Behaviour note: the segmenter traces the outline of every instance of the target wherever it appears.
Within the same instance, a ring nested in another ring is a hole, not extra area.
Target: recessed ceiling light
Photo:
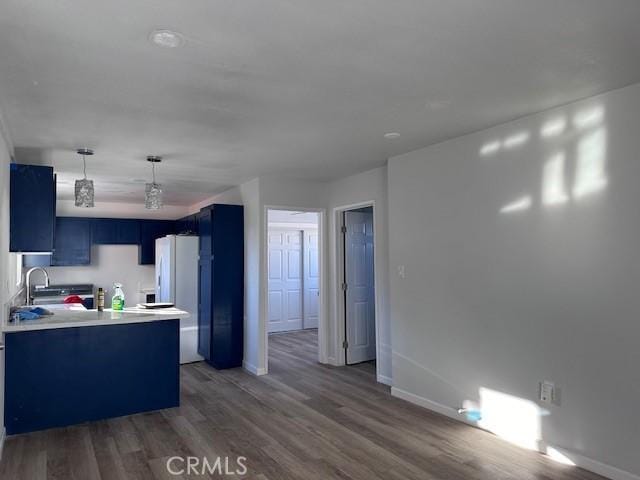
[[[180,46],[183,42],[183,36],[179,33],[174,31],[168,30],[155,30],[150,34],[149,39],[155,44],[161,47],[168,48],[175,48]]]
[[[384,138],[389,140],[398,139],[400,136],[400,134],[396,132],[391,132],[384,134]]]

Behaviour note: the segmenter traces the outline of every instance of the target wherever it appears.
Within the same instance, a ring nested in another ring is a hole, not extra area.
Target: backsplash
[[[93,284],[97,292],[97,288],[102,287],[105,291],[105,307],[109,308],[111,304],[113,282],[122,283],[127,306],[134,306],[138,303],[144,301],[144,297],[140,290],[154,287],[155,269],[154,265],[138,265],[138,245],[93,245],[91,254],[92,264],[86,266],[46,267],[52,285],[71,284]],[[38,276],[36,282],[40,282],[42,277]]]

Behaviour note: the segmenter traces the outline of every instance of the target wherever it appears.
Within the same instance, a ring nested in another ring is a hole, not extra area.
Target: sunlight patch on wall
[[[504,139],[503,143],[504,149],[512,149],[524,145],[529,139],[531,135],[527,132],[519,132]]]
[[[608,181],[606,173],[606,133],[604,128],[600,128],[583,137],[579,142],[577,148],[576,169],[573,190],[573,194],[575,198],[583,197],[600,191],[607,187]]]
[[[496,153],[500,150],[501,146],[501,142],[497,140],[485,144],[482,146],[479,152],[481,156],[488,156],[492,155]]]
[[[480,399],[480,409],[483,415],[477,426],[490,431],[510,442],[527,449],[538,450],[541,437],[541,410],[534,402],[487,388],[481,387],[479,391]]]
[[[549,159],[543,167],[542,186],[542,201],[544,205],[550,206],[563,204],[568,201],[568,197],[565,185],[565,167],[566,157],[564,153],[557,153]]]
[[[580,130],[588,128],[597,126],[601,124],[604,118],[604,109],[600,106],[598,107],[594,107],[576,114],[573,119],[573,123],[574,127]]]
[[[530,209],[532,205],[532,198],[529,196],[523,196],[505,205],[500,209],[500,213],[512,213],[525,211]]]
[[[544,124],[541,128],[540,133],[541,137],[546,139],[555,137],[562,134],[566,130],[567,126],[567,121],[565,117],[559,117],[548,122]]]

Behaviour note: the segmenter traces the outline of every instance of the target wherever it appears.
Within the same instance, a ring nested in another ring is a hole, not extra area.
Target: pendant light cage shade
[[[87,179],[86,170],[86,155],[92,156],[94,152],[91,149],[83,148],[77,150],[77,154],[82,155],[84,178],[75,181],[75,207],[92,208],[96,205],[94,203],[95,193],[93,180]]]
[[[145,209],[157,210],[163,207],[163,195],[162,186],[156,182],[155,169],[156,164],[161,162],[162,157],[158,156],[151,156],[151,155],[146,158],[152,165],[152,183],[146,183],[145,190]]]
[[[162,190],[161,185],[154,182],[155,183],[147,183],[145,190],[145,209],[157,210],[162,208],[163,204],[162,199]]]
[[[75,180],[75,207],[93,208],[95,206],[94,201],[94,185],[93,180],[89,180],[85,178],[86,179]]]

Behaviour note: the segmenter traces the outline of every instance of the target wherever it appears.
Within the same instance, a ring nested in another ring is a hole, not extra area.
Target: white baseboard
[[[465,421],[465,417],[459,415],[456,409],[441,404],[396,387],[391,387],[391,395],[440,414],[444,415],[453,419],[472,426],[477,426],[473,423]]]
[[[345,364],[342,364],[338,361],[336,357],[331,357],[331,356],[327,358],[328,364],[332,366],[342,366]]]
[[[377,382],[380,383],[390,386],[394,385],[393,384],[392,379],[389,377],[382,375],[377,374]]]
[[[266,375],[267,373],[266,369],[264,368],[258,368],[255,366],[247,362],[243,361],[243,369],[254,375],[259,376]]]
[[[561,448],[553,446],[556,450],[568,457],[577,466],[583,469],[603,476],[613,480],[640,480],[640,476],[634,474],[589,458],[574,452]],[[412,393],[392,386],[391,391],[391,395],[440,414],[444,415],[462,423],[479,428],[475,423],[466,421],[465,417],[459,415],[456,409],[449,407]],[[544,454],[546,452],[539,452]]]
[[[562,448],[554,447],[561,453],[569,458],[578,466],[584,469],[603,476],[613,480],[640,480],[640,476],[617,468],[592,459],[571,451]]]

